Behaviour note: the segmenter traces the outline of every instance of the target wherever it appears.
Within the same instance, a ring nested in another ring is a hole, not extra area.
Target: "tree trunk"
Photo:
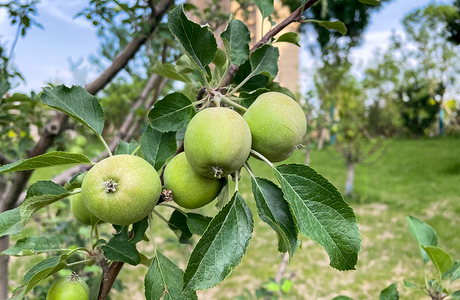
[[[309,146],[306,151],[305,158],[305,163],[306,165],[310,165],[311,159],[310,160],[311,149]]]
[[[9,256],[5,255],[0,255],[0,299],[7,299],[8,297],[8,268]],[[9,236],[2,236],[4,237],[0,237],[0,252],[1,252],[9,248]]]
[[[317,149],[320,150],[322,149],[324,143],[325,129],[326,128],[321,128],[320,131],[319,136],[318,145]]]
[[[283,277],[285,273],[287,265],[289,261],[289,252],[286,252],[281,263],[276,276],[275,278],[275,282],[278,284],[280,284]]]
[[[346,185],[346,189],[345,194],[350,197],[353,191],[354,178],[355,170],[355,163],[348,163],[347,166],[347,174]]]

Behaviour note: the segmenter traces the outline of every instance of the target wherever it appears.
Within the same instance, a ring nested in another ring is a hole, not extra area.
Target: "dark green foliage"
[[[457,45],[459,45],[460,43],[460,0],[455,0],[453,4],[454,9],[455,8],[456,12],[448,17],[447,19],[447,23],[446,30],[450,35],[448,40]]]
[[[412,75],[406,80],[406,84],[400,88],[397,94],[396,103],[399,105],[404,126],[417,138],[424,135],[426,129],[433,125],[436,120],[436,116],[440,108],[441,103],[433,98],[427,85],[424,80],[419,80]],[[444,87],[440,84],[435,91],[434,95],[437,96],[444,94]]]

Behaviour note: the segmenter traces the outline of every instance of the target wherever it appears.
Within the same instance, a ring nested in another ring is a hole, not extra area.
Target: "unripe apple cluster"
[[[185,134],[184,143],[185,155],[181,155],[173,159],[165,169],[165,188],[172,190],[173,198],[177,204],[186,208],[196,208],[205,205],[213,200],[219,192],[221,184],[218,179],[231,174],[240,169],[249,157],[251,148],[264,156],[272,162],[277,162],[287,159],[300,144],[306,131],[306,119],[302,109],[293,99],[284,94],[276,92],[268,92],[259,96],[243,116],[231,109],[223,107],[211,107],[200,112],[190,121]]]
[[[240,170],[251,154],[251,148],[273,162],[277,162],[287,159],[299,145],[306,131],[306,118],[300,106],[289,96],[276,92],[270,92],[260,95],[243,115],[227,107],[213,107],[204,109],[195,115],[188,125],[184,139],[184,152],[173,158],[167,165],[164,171],[164,188],[172,191],[172,198],[180,206],[190,209],[201,207],[209,203],[217,197],[223,185],[222,179]],[[162,186],[157,172],[147,161],[135,155],[116,155],[103,160],[94,166],[86,175],[83,181],[81,191],[82,197],[72,200],[72,209],[76,218],[82,223],[90,224],[92,215],[101,221],[119,225],[128,225],[139,221],[151,212],[157,203],[161,193]]]

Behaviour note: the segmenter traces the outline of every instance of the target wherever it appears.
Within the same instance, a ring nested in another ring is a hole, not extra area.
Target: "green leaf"
[[[0,99],[4,98],[3,97],[10,88],[10,84],[9,83],[6,79],[2,78],[0,78]]]
[[[280,86],[281,85],[277,82],[271,82],[266,88],[273,92],[279,92],[284,94],[290,97],[295,100],[296,100],[296,98],[294,94],[287,88]]]
[[[69,191],[71,191],[77,188],[80,188],[84,178],[86,176],[87,172],[86,171],[84,172],[80,172],[74,175],[69,181],[65,183],[64,188]]]
[[[21,232],[22,230],[21,216],[20,211],[20,207],[16,207],[15,209],[9,210],[2,213],[0,213],[0,236],[10,235],[14,235]]]
[[[184,94],[179,92],[175,92],[165,96],[163,99],[155,103],[154,107],[150,111],[148,116],[150,120],[151,127],[161,132],[175,131],[185,127],[196,113],[192,101]]]
[[[264,19],[272,14],[274,10],[274,1],[272,0],[254,0],[255,5],[256,4],[260,11],[262,15],[263,20]]]
[[[104,123],[104,114],[97,98],[89,93],[83,88],[79,86],[73,86],[69,88],[63,85],[60,85],[53,88],[45,87],[41,96],[41,101],[45,104],[69,115],[88,127],[98,135],[101,136],[102,134]]]
[[[282,190],[270,180],[258,177],[251,177],[252,189],[259,214],[262,220],[271,226],[278,236],[278,248],[280,252],[284,252],[289,251],[290,256],[292,257],[297,245],[298,230],[288,204],[284,198]]]
[[[115,155],[128,154],[132,154],[136,149],[139,145],[138,144],[135,140],[133,140],[128,144],[127,142],[120,140],[119,140],[118,144],[115,150]]]
[[[166,257],[158,251],[156,251],[156,255],[149,268],[144,281],[146,300],[158,300],[162,299],[169,300],[191,300],[198,299],[195,291],[182,291],[183,283],[183,276],[184,272],[180,269]]]
[[[228,204],[222,208],[213,219],[192,252],[184,275],[184,289],[189,290],[194,290],[211,288],[225,279],[230,273],[232,269],[238,265],[245,252],[252,234],[253,226],[253,221],[251,211],[237,191]]]
[[[39,263],[30,269],[24,276],[22,285],[18,288],[14,290],[12,297],[8,299],[12,299],[16,300],[23,299],[25,295],[29,292],[42,280],[66,267],[64,259],[68,257],[63,255],[61,256],[51,257],[44,260]]]
[[[452,275],[450,279],[451,283],[452,282],[460,278],[460,269],[457,269]]]
[[[248,57],[250,52],[249,45],[251,41],[250,32],[246,25],[240,20],[232,19],[228,24],[226,28],[220,36],[224,43],[227,55],[231,62],[235,65],[239,66],[245,62]]]
[[[272,46],[267,44],[265,44],[252,53],[249,59],[252,68],[251,77],[260,74],[267,74],[274,79],[278,73],[278,64],[277,64],[279,56],[279,52],[278,48]]]
[[[29,187],[24,202],[20,205],[21,221],[24,226],[28,221],[32,215],[34,213],[40,209],[53,203],[63,199],[69,196],[70,194],[68,191],[59,185],[51,181],[38,181]]]
[[[443,274],[451,269],[453,265],[453,260],[450,254],[447,253],[447,252],[440,248],[435,246],[423,246],[422,244],[422,247],[426,252],[429,257],[430,258],[439,274],[440,278],[442,278],[442,274]]]
[[[135,245],[125,240],[120,240],[113,238],[106,244],[101,246],[101,248],[104,252],[105,257],[110,260],[124,262],[134,266],[139,264],[141,260],[140,254],[137,250]]]
[[[172,34],[176,37],[184,51],[186,52],[201,72],[205,75],[207,74],[205,67],[213,60],[216,55],[217,49],[217,44],[214,36],[207,26],[203,26],[188,19],[184,12],[183,5],[179,5],[171,11],[168,16],[168,25]]]
[[[131,243],[135,244],[143,240],[144,235],[148,227],[148,217],[145,217],[145,218],[133,224],[133,228],[132,229],[133,233],[133,237],[129,240]]]
[[[189,229],[187,223],[187,217],[183,214],[177,210],[173,210],[175,211],[171,214],[170,219],[168,223],[169,228],[174,231],[174,232],[177,236],[179,238],[179,242],[183,244],[191,244],[193,243],[189,240],[192,236],[192,234]]]
[[[333,300],[353,300],[353,299],[347,296],[339,295],[341,296],[337,296],[332,299]]]
[[[252,69],[251,64],[248,59],[244,64],[239,67],[237,72],[233,80],[234,84],[239,84],[248,77],[250,78],[241,88],[242,91],[251,92],[258,89],[265,88],[269,82],[269,77],[263,74],[255,75],[256,76],[251,76]]]
[[[223,183],[222,188],[217,197],[217,199],[215,207],[219,210],[221,209],[228,203],[229,199],[229,187],[228,180],[229,179],[225,178]]]
[[[437,246],[438,242],[437,238],[437,234],[434,228],[417,218],[412,216],[407,216],[406,219],[410,232],[417,242],[421,253],[421,257],[425,265],[430,259],[425,250],[423,250],[422,246]]]
[[[191,61],[189,57],[185,54],[184,53],[176,62],[176,66],[175,66],[177,73],[181,74],[192,73],[192,72],[194,69],[194,65]]]
[[[61,250],[59,244],[59,240],[54,236],[39,236],[35,237],[26,237],[21,239],[17,241],[15,245],[6,250],[1,253],[5,255],[21,256],[25,256],[38,254],[46,252],[59,251]]]
[[[452,278],[453,275],[459,270],[460,270],[460,261],[455,261],[451,269],[450,269],[444,273],[443,272],[442,279],[443,280],[450,277],[451,278],[451,282],[453,281]]]
[[[160,170],[165,163],[170,157],[174,155],[177,149],[176,138],[176,133],[172,131],[170,132],[161,132],[156,130],[149,126],[148,126],[144,132],[141,137],[141,149],[144,156],[144,159],[148,161],[157,171]]]
[[[381,4],[381,1],[379,0],[359,0],[360,3],[372,5],[377,5]]]
[[[277,283],[273,282],[269,282],[266,286],[267,290],[271,291],[272,292],[278,292],[280,291],[280,287]]]
[[[399,294],[397,289],[397,285],[395,282],[380,292],[379,300],[399,300]]]
[[[288,293],[291,289],[293,285],[293,282],[290,280],[285,278],[282,280],[281,287],[281,291],[284,293]]]
[[[58,151],[48,152],[48,153],[12,163],[0,167],[0,173],[12,172],[28,170],[36,169],[46,167],[62,165],[73,164],[92,164],[89,158],[82,154],[73,153]]]
[[[265,88],[261,88],[249,93],[244,91],[241,91],[239,95],[239,99],[241,99],[241,100],[240,104],[248,109],[257,98],[259,96],[264,93],[269,92],[270,90]]]
[[[279,37],[275,42],[285,42],[293,44],[299,47],[300,47],[300,43],[299,45],[300,40],[300,36],[295,32],[287,32]]]
[[[59,185],[51,181],[38,181],[29,187],[25,199],[21,205],[15,209],[4,212],[0,214],[0,236],[16,234],[20,232],[25,224],[28,222],[33,213],[44,207],[69,196],[70,194],[68,191]]]
[[[312,20],[308,20],[306,21],[311,22],[319,24],[319,25],[324,27],[327,29],[335,30],[341,33],[343,36],[346,35],[347,31],[347,29],[344,23],[340,21],[324,21]]]
[[[203,235],[212,219],[211,217],[200,215],[202,214],[191,213],[187,213],[187,225],[189,229],[192,234]]]
[[[179,72],[174,65],[170,64],[162,64],[162,62],[161,61],[157,61],[153,67],[152,72],[161,76],[164,77],[190,84],[192,83],[188,75],[184,75]]]
[[[415,284],[411,282],[404,280],[403,279],[404,285],[404,287],[409,288],[417,288],[419,287]]]
[[[460,299],[460,290],[458,290],[456,291],[449,295],[453,298],[451,299]]]
[[[342,196],[334,185],[313,169],[305,165],[295,164],[277,166],[273,169],[277,178],[281,185],[285,198],[289,203],[296,220],[300,233],[308,237],[323,246],[329,255],[330,259],[330,265],[339,270],[350,270],[354,269],[357,262],[357,257],[361,247],[361,240],[355,216],[351,207],[344,201]]]

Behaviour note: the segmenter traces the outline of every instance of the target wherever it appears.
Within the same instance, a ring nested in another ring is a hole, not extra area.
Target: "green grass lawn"
[[[407,228],[405,216],[413,215],[427,222],[438,231],[439,245],[449,252],[455,259],[460,259],[460,146],[460,139],[422,139],[418,140],[392,140],[384,157],[372,166],[356,166],[355,191],[359,198],[349,201],[356,213],[363,241],[363,248],[355,271],[341,272],[329,267],[329,260],[323,248],[302,236],[302,247],[297,250],[287,270],[287,276],[295,272],[294,286],[290,293],[291,299],[330,299],[341,294],[357,299],[377,299],[381,290],[393,282],[397,283],[402,299],[428,299],[420,292],[404,288],[401,280],[406,279],[416,283],[423,283],[423,269],[416,243],[412,238]],[[244,288],[254,291],[260,284],[276,274],[283,255],[278,253],[276,236],[272,229],[258,218],[251,192],[249,175],[244,172],[240,186],[240,191],[253,212],[255,224],[253,236],[246,254],[241,263],[224,282],[212,289],[198,292],[200,299],[210,299],[227,300],[243,293]],[[173,232],[159,218],[154,219],[154,230],[157,248],[181,267],[185,268],[192,246],[179,244]],[[312,167],[329,179],[343,192],[346,172],[343,162],[335,159],[326,151],[312,152]],[[123,268],[120,277],[127,288],[121,293],[115,293],[113,299],[143,299],[143,277],[147,271],[146,267],[128,267]],[[260,161],[251,159],[250,163],[255,175],[275,179],[270,168]],[[149,256],[153,252],[151,243],[144,242],[138,245]],[[302,163],[304,159],[303,153],[299,150],[288,161]],[[210,214],[216,214],[215,208],[210,206],[198,211]],[[172,210],[162,206],[159,211],[168,215]],[[16,264],[23,265],[23,259],[15,259],[12,268]]]

